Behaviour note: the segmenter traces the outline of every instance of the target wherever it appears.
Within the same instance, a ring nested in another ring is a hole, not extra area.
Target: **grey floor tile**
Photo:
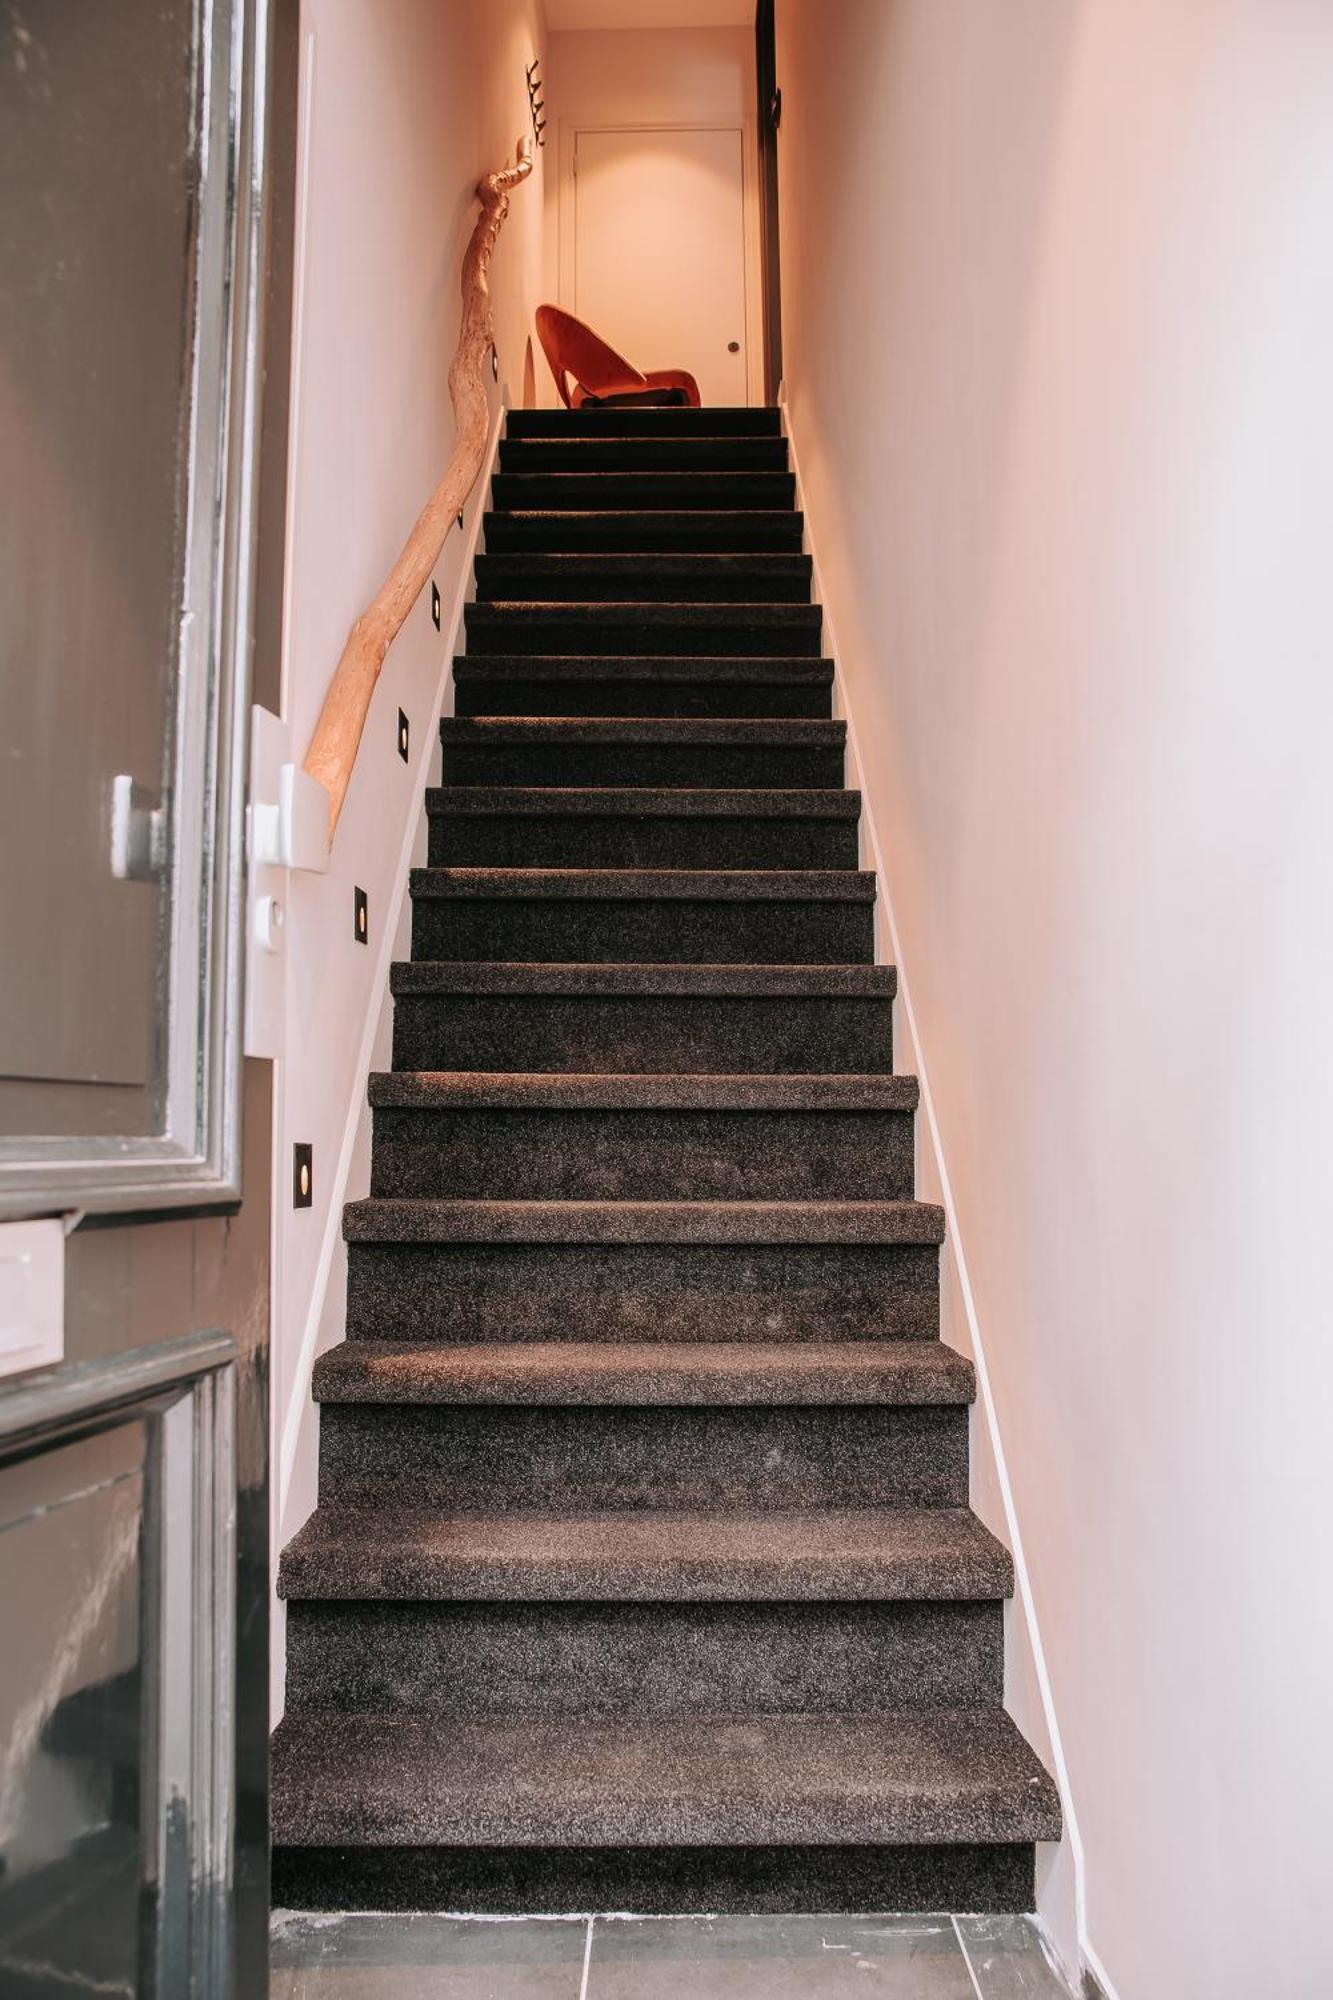
[[[1070,1990],[1049,1965],[1033,1922],[1024,1916],[985,1916],[957,1919],[959,1932],[982,2000],[1069,2000]]]
[[[845,2000],[975,2000],[975,1991],[950,1918],[789,1917],[691,1918],[648,1920],[597,1919],[586,2000],[740,2000]]]
[[[537,1919],[503,1922],[469,1921],[429,1915],[375,1915],[315,1916],[279,1912],[274,1915],[271,1937],[272,2000],[579,2000],[586,1946],[587,1924]]]

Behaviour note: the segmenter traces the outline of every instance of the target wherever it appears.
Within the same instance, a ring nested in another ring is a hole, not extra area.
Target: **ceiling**
[[[556,31],[575,29],[619,29],[681,27],[754,26],[755,0],[546,0],[547,26]]]

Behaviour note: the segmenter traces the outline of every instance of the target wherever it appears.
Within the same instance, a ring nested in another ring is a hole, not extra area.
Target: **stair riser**
[[[689,407],[586,407],[580,410],[552,409],[513,410],[508,414],[506,430],[508,438],[564,438],[572,436],[645,436],[754,436],[779,437],[781,413],[773,406],[687,408]]]
[[[634,1911],[643,1915],[933,1912],[1010,1913],[1030,1911],[1035,1905],[1035,1847],[1030,1843],[962,1846],[558,1847],[274,1847],[273,1905],[292,1909],[445,1910],[497,1915],[567,1915],[596,1910]]]
[[[407,1500],[465,1514],[502,1515],[604,1509],[704,1510],[965,1505],[968,1491],[968,1413],[965,1407],[580,1407],[353,1405],[324,1402],[320,1422],[320,1490],[322,1499],[392,1506]]]
[[[740,603],[652,603],[643,606],[604,604],[599,609],[596,599],[553,608],[545,601],[470,604],[465,612],[468,654],[665,657],[725,656],[751,658],[779,655],[819,658],[822,650],[822,612],[807,602],[777,603],[752,598]]]
[[[803,543],[804,516],[793,511],[738,510],[729,514],[679,510],[663,513],[619,511],[585,516],[541,514],[529,516],[491,511],[484,516],[483,535],[486,552],[599,553],[672,551],[682,553],[799,552]]]
[[[446,1719],[477,1719],[493,1715],[664,1717],[860,1712],[925,1705],[997,1704],[1002,1700],[1003,1634],[1000,1602],[519,1605],[352,1602],[290,1603],[287,1616],[287,1711],[427,1709]]]
[[[791,509],[795,501],[794,476],[788,471],[753,472],[677,472],[529,474],[497,473],[492,480],[491,503],[495,511],[580,511],[697,510],[706,512]]]
[[[393,1108],[375,1109],[371,1192],[376,1196],[500,1199],[641,1200],[706,1199],[911,1199],[913,1191],[913,1121],[910,1113],[594,1111],[542,1112],[511,1110],[451,1112]]]
[[[469,678],[455,685],[455,714],[460,717],[525,716],[659,717],[685,719],[747,718],[830,718],[833,692],[829,682],[658,681],[642,679],[578,679],[557,677],[530,680]]]
[[[677,473],[691,471],[734,472],[785,472],[788,468],[788,442],[782,437],[695,436],[618,438],[586,436],[572,439],[502,439],[499,449],[500,474],[656,472]]]
[[[554,898],[543,900],[416,897],[413,906],[413,957],[419,960],[454,961],[620,963],[871,964],[874,956],[873,907],[863,902],[725,901],[707,902]]]
[[[443,782],[467,785],[506,784],[529,786],[659,786],[702,789],[837,789],[843,784],[843,752],[840,746],[727,743],[585,743],[497,741],[464,743],[449,739],[442,748]]]
[[[888,1072],[892,1070],[892,1002],[877,998],[705,998],[536,995],[399,996],[394,1003],[394,1066],[401,1069],[453,1069],[722,1074]]]
[[[583,868],[797,869],[856,869],[859,864],[858,822],[846,819],[648,817],[639,815],[614,818],[521,814],[442,814],[429,817],[429,865]]]
[[[653,1245],[352,1243],[348,1249],[348,1335],[401,1340],[749,1340],[930,1339],[938,1336],[938,1251],[922,1245]]]
[[[764,563],[721,557],[668,566],[655,563],[651,557],[628,558],[623,566],[570,557],[557,568],[515,556],[479,556],[476,561],[477,601],[483,603],[501,601],[631,603],[707,603],[810,604],[810,558],[795,556],[774,558]]]

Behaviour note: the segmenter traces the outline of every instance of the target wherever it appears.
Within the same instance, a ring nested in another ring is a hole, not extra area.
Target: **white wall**
[[[510,161],[529,122],[524,66],[544,45],[541,0],[303,0],[302,103],[283,704],[297,757],[304,754],[350,624],[377,588],[448,459],[454,432],[446,379],[458,329],[460,260],[477,213],[473,190],[480,175]],[[389,1062],[388,957],[406,955],[405,847],[424,854],[421,789],[436,767],[437,719],[446,685],[450,609],[464,585],[464,535],[452,534],[436,572],[445,629],[435,632],[426,591],[390,652],[374,701],[326,876],[293,878],[288,909],[288,1030],[277,1090],[273,1337],[275,1555],[315,1504],[317,1418],[308,1394],[312,1359],[343,1333],[345,1261],[339,1232],[342,1200],[368,1191],[366,1071]],[[492,399],[522,403],[527,342],[541,289],[544,154],[530,181],[516,190],[490,273],[502,380]],[[289,1207],[293,1142],[314,1143],[314,1206]],[[370,946],[353,938],[353,885],[369,892]],[[396,724],[400,705],[411,719],[411,763],[398,758]],[[277,1620],[275,1703],[281,1704],[282,1619]],[[479,485],[465,510],[469,530],[485,500]]]
[[[1333,628],[1333,8],[1312,0],[924,0],[778,0],[785,362],[792,413],[998,1415],[1084,1850],[1085,1942],[1119,2000],[1312,2000],[1331,1989],[1325,1921],[1333,1642],[1327,1461],[1333,1390],[1328,1148],[1333,1122],[1333,808],[1329,633]]]
[[[549,38],[550,102],[559,118],[580,117],[641,123],[669,120],[745,117],[755,108],[754,31],[747,27],[583,30],[553,32]]]
[[[735,122],[744,127],[745,139],[748,313],[751,323],[747,344],[753,401],[762,397],[762,336],[758,313],[758,215],[755,188],[756,154],[753,122],[756,98],[754,33],[751,27],[568,30],[550,34],[547,70],[552,168],[546,181],[546,256],[552,298],[573,310],[571,165],[574,131],[581,125]],[[538,397],[547,406],[558,401],[548,367],[539,353]]]

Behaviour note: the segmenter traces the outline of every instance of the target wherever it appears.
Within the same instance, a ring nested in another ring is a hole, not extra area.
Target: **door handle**
[[[733,340],[727,343],[727,352],[734,354],[740,352],[740,342]]]

